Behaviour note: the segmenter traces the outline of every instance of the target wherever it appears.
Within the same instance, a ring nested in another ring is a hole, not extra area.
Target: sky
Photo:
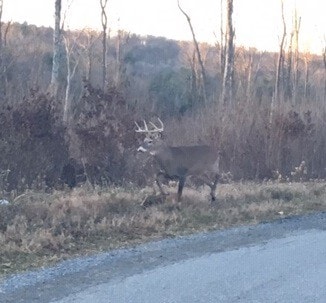
[[[192,36],[185,18],[178,9],[176,0],[108,0],[107,8],[108,24],[113,34],[119,29],[142,35],[164,36],[171,39],[182,40],[191,40]],[[236,35],[236,44],[248,47],[255,47],[260,50],[277,51],[282,33],[281,0],[234,0],[234,23]],[[292,28],[292,18],[296,7],[301,21],[301,25],[299,37],[300,43],[300,51],[308,51],[320,54],[326,43],[326,20],[325,16],[326,6],[326,0],[284,0],[284,11],[286,18],[288,33]],[[214,43],[219,40],[219,34],[221,10],[221,0],[180,0],[181,5],[191,18],[197,39],[203,42]],[[41,26],[54,26],[54,0],[3,0],[3,22],[9,20]],[[100,0],[73,0],[69,10],[63,9],[66,13],[66,27],[73,29],[79,29],[88,28],[101,29],[100,9]],[[64,6],[72,0],[62,0]]]

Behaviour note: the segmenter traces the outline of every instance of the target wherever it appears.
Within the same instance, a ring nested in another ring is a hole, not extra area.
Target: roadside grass
[[[297,215],[326,210],[326,183],[322,181],[303,183],[278,183],[274,182],[256,183],[241,183],[221,184],[217,191],[218,201],[214,204],[209,203],[209,188],[203,187],[196,189],[186,187],[182,202],[175,202],[175,188],[168,189],[171,193],[164,202],[144,208],[141,204],[152,192],[152,188],[78,188],[71,191],[56,191],[50,194],[44,192],[28,191],[17,197],[9,205],[0,205],[0,276],[33,268],[46,266],[74,256],[92,254],[97,252],[135,244],[155,239],[216,229],[223,229],[233,226],[254,224],[288,216]]]

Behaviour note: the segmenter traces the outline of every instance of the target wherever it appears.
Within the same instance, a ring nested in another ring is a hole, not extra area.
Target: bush
[[[59,178],[61,169],[68,157],[68,150],[64,136],[64,130],[58,118],[59,114],[55,108],[53,100],[48,96],[35,91],[31,91],[30,95],[21,103],[14,106],[0,108],[1,123],[0,138],[0,152],[2,156],[0,160],[0,166],[1,170],[8,170],[9,172],[3,189],[9,190],[16,189],[22,189],[33,186],[37,187],[44,186],[53,187]]]

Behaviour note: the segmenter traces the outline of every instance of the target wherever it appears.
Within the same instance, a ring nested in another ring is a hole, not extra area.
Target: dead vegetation
[[[124,189],[116,187],[112,188],[77,188],[71,191],[55,191],[51,193],[28,191],[17,197],[9,205],[0,205],[0,273],[5,274],[45,265],[74,256],[95,253],[100,251],[160,238],[213,229],[221,229],[236,225],[253,224],[282,217],[326,210],[326,182],[293,183],[265,182],[261,184],[253,183],[239,183],[223,184],[218,187],[218,201],[215,205],[209,202],[209,190],[205,187],[194,188],[186,187],[182,202],[176,202],[176,198],[172,193],[166,197],[153,196],[150,188],[141,189],[135,188]],[[149,205],[143,205],[145,200]]]

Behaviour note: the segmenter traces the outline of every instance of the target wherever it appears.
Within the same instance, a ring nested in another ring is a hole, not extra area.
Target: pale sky
[[[179,40],[191,40],[192,36],[185,18],[178,9],[176,0],[108,0],[108,10],[109,26],[113,32],[120,28],[137,34],[144,35],[164,36],[168,38]],[[255,47],[261,50],[278,50],[280,38],[282,34],[281,7],[281,0],[234,0],[234,22],[236,34],[236,44],[248,47]],[[326,28],[326,0],[284,0],[287,20],[288,33],[292,28],[292,18],[295,6],[301,19],[300,40],[300,50],[320,53],[325,44]],[[220,14],[220,6],[221,0],[180,0],[181,5],[191,18],[198,40],[213,43],[219,38]],[[3,21],[9,20],[47,26],[54,26],[54,0],[4,0]],[[99,0],[73,0],[70,9],[68,10],[66,23],[70,29],[91,27],[97,29],[101,28]],[[64,4],[72,0],[62,0]]]

